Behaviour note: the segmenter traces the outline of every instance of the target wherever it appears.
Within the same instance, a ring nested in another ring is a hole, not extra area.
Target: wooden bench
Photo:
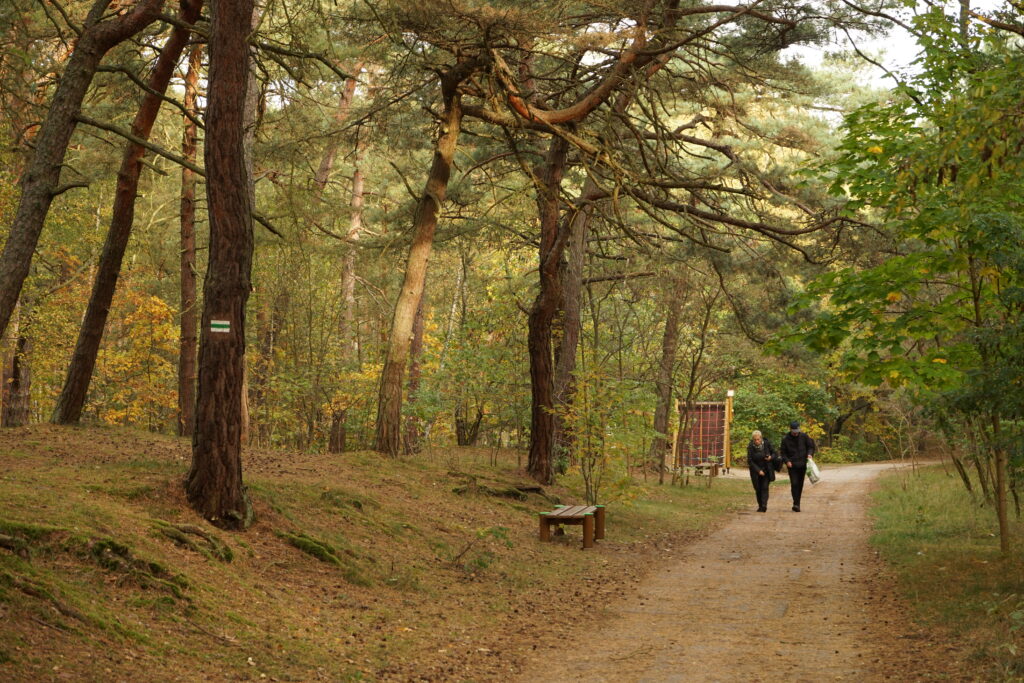
[[[552,525],[583,525],[583,549],[593,548],[595,539],[603,539],[605,535],[605,508],[602,504],[597,506],[557,506],[553,511],[540,513],[539,518],[540,525],[539,532],[541,541],[549,541],[551,537],[550,529]]]

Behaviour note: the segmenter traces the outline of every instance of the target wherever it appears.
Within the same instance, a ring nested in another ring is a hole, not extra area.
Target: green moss
[[[155,519],[150,521],[158,534],[169,538],[178,544],[202,555],[211,561],[216,560],[229,563],[234,559],[233,551],[216,535],[193,525],[175,525],[160,519]]]
[[[173,596],[166,595],[162,595],[154,597],[146,595],[138,596],[126,601],[129,606],[140,608],[156,612],[171,612],[176,610],[178,603]]]
[[[279,536],[295,547],[321,561],[338,567],[342,572],[343,577],[350,583],[362,586],[368,586],[372,583],[355,562],[350,559],[356,557],[355,552],[350,549],[345,549],[340,552],[329,543],[323,540],[314,538],[303,533],[275,532]]]
[[[131,554],[130,550],[127,546],[112,539],[103,539],[93,543],[89,549],[89,553],[98,565],[107,569],[116,571],[121,570],[130,564],[131,560]]]
[[[81,556],[89,558],[99,566],[108,571],[121,574],[131,579],[141,588],[156,588],[170,593],[179,599],[187,599],[182,590],[190,587],[189,581],[182,574],[176,574],[158,562],[135,557],[128,546],[114,539],[108,538],[95,539],[73,536],[64,544],[68,550]]]
[[[278,535],[283,538],[295,547],[321,561],[339,566],[342,564],[335,549],[329,543],[311,537],[301,533],[295,534],[288,532],[278,532]]]
[[[326,489],[320,495],[320,500],[327,505],[336,509],[347,508],[353,509],[361,512],[365,512],[367,508],[379,508],[380,504],[376,501],[370,498],[363,496],[358,496],[341,489]]]

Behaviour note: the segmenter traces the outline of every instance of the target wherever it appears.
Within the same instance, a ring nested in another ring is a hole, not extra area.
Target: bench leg
[[[595,514],[595,530],[594,539],[605,539],[605,507],[602,505],[598,505]]]
[[[595,522],[593,514],[588,514],[584,516],[583,523],[583,549],[593,548],[594,544],[594,540]]]
[[[539,518],[539,537],[542,542],[550,540],[550,530],[549,521],[547,517],[547,513],[540,513]]]

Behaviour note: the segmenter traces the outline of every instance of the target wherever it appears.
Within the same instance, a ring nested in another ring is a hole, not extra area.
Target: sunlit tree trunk
[[[198,346],[195,218],[197,181],[195,173],[188,168],[183,167],[181,173],[180,224],[180,335],[178,373],[178,435],[191,436],[194,430],[195,412],[196,356]],[[193,164],[197,157],[197,126],[195,122],[198,112],[197,106],[199,73],[201,68],[202,47],[196,46],[190,52],[185,80],[183,106],[185,113],[182,143],[182,157]]]
[[[136,201],[145,148],[140,144],[129,142],[125,148],[118,173],[110,226],[97,268],[91,295],[62,391],[57,401],[52,421],[57,424],[75,424],[80,419],[126,250],[133,226]],[[144,96],[131,127],[132,134],[143,141],[148,139],[162,103],[162,98],[190,36],[191,30],[177,25],[164,45],[148,82],[149,91]],[[184,0],[179,18],[188,25],[198,20],[201,4],[198,0]]]
[[[82,31],[48,108],[47,115],[35,140],[35,148],[22,179],[19,203],[0,260],[0,338],[4,335],[30,267],[32,257],[53,199],[66,189],[59,186],[61,170],[71,136],[75,129],[82,101],[103,56],[114,46],[137,33],[156,20],[163,6],[163,0],[140,0],[131,11],[102,21],[111,0],[96,0],[82,25]]]
[[[439,213],[444,202],[462,121],[461,99],[457,89],[460,82],[468,73],[457,75],[454,69],[442,77],[441,82],[444,107],[441,127],[425,189],[416,209],[412,242],[406,264],[404,281],[394,310],[386,357],[381,377],[376,425],[375,450],[397,457],[401,448],[401,415],[403,379],[407,363],[415,316],[425,285],[427,268]]]
[[[540,220],[539,270],[540,288],[528,315],[528,348],[530,363],[532,402],[530,447],[527,468],[530,475],[541,484],[548,484],[553,480],[554,448],[554,376],[552,340],[552,324],[562,297],[560,262],[568,240],[567,224],[560,222],[560,190],[566,162],[568,144],[562,137],[554,136],[544,163],[538,171],[537,203]]]
[[[199,356],[196,425],[192,443],[193,460],[185,485],[189,502],[204,518],[224,528],[244,528],[251,521],[251,506],[243,488],[241,458],[242,425],[241,420],[245,346],[245,309],[250,290],[253,240],[251,209],[244,145],[245,104],[249,67],[248,37],[253,11],[253,0],[214,0],[209,48],[210,60],[205,155],[207,198],[210,228],[210,250],[204,289]]]
[[[407,389],[406,393],[410,406],[416,403],[421,376],[421,368],[420,363],[423,350],[425,325],[424,318],[424,310],[427,298],[425,293],[421,298],[414,320],[409,353],[409,363]],[[414,415],[409,414],[406,418],[405,433],[405,453],[414,454],[420,450],[421,428],[421,421]]]

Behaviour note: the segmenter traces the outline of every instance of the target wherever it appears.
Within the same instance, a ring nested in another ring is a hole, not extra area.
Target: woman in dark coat
[[[769,441],[764,440],[761,432],[756,430],[752,433],[752,437],[747,449],[747,460],[752,483],[755,491],[759,512],[766,512],[768,503],[770,483],[775,480],[775,471],[773,465],[773,458],[777,456]]]

